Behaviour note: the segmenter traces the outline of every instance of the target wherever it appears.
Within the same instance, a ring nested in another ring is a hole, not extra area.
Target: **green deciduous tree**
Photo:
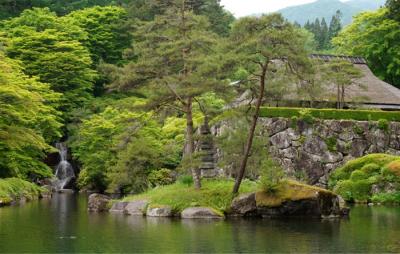
[[[73,23],[84,30],[87,34],[87,39],[82,42],[90,51],[94,64],[98,64],[100,60],[102,60],[107,63],[118,63],[122,58],[123,50],[127,48],[131,45],[131,41],[130,34],[126,32],[127,13],[124,8],[113,6],[101,7],[98,6],[76,11],[74,11],[64,18],[71,19]]]
[[[91,96],[92,87],[97,74],[91,67],[92,63],[89,52],[80,41],[84,41],[88,35],[78,27],[67,20],[59,18],[52,12],[48,9],[34,9],[24,11],[21,16],[4,22],[3,27],[6,52],[9,57],[20,60],[22,63],[26,74],[39,77],[40,81],[50,84],[52,89],[63,94],[60,109],[65,112],[69,111],[74,107],[79,106]]]
[[[386,8],[382,8],[374,12],[365,12],[355,17],[354,22],[343,30],[333,41],[339,53],[351,55],[362,56],[367,60],[369,65],[375,74],[382,79],[396,86],[400,86],[400,43],[400,22],[387,18],[388,11]]]
[[[268,89],[268,79],[272,73],[276,72],[278,68],[295,71],[303,66],[307,60],[307,53],[305,50],[305,39],[301,34],[298,29],[288,22],[280,15],[274,14],[275,15],[263,16],[259,18],[253,17],[244,18],[239,20],[234,24],[231,36],[232,48],[240,61],[240,65],[250,73],[249,80],[250,89],[255,92],[257,98],[255,107],[252,111],[252,118],[248,133],[244,152],[237,175],[233,193],[237,194],[244,175],[251,150],[260,110],[264,97],[265,90]]]
[[[61,133],[59,132],[61,125],[58,120],[59,113],[50,105],[57,105],[60,95],[50,90],[49,85],[39,82],[37,78],[29,77],[22,72],[23,69],[14,61],[6,57],[0,52],[0,155],[0,177],[20,177],[26,179],[36,180],[53,175],[51,169],[42,162],[45,152],[55,150],[47,144],[60,137]]]

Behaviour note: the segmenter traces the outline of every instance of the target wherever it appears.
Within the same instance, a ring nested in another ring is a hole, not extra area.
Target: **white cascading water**
[[[65,187],[71,180],[75,178],[75,174],[72,166],[68,161],[68,151],[67,147],[65,143],[57,143],[56,146],[59,152],[60,160],[59,164],[57,165],[55,174],[57,178],[57,180],[55,184],[57,189],[57,190],[61,190],[65,189]]]

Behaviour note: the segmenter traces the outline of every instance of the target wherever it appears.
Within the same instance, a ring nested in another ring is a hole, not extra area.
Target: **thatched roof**
[[[309,57],[315,59],[319,59],[327,62],[333,60],[339,59],[351,62],[354,66],[360,70],[363,75],[361,78],[354,80],[354,84],[347,88],[346,97],[345,99],[347,103],[356,102],[369,107],[395,109],[400,108],[400,89],[397,88],[381,80],[373,74],[364,58],[360,57],[343,56],[325,55],[314,54]],[[328,86],[328,92],[323,97],[323,101],[334,101],[336,92],[336,88],[332,86]]]

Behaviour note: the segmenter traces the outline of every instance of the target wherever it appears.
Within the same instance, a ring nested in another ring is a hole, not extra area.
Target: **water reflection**
[[[400,208],[372,207],[355,207],[352,211],[351,218],[347,220],[315,220],[295,219],[285,220],[235,219],[224,221],[202,220],[186,220],[163,218],[147,218],[128,216],[121,214],[103,214],[87,213],[86,208],[87,197],[68,194],[59,194],[49,201],[33,202],[20,207],[9,207],[0,209],[0,252],[142,252],[163,253],[209,252],[226,253],[249,252],[353,252],[400,252],[399,234],[400,230]]]

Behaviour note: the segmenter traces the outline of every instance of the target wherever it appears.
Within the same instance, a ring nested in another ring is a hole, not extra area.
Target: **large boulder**
[[[223,219],[224,217],[213,210],[213,209],[205,207],[194,207],[190,208],[187,208],[181,212],[181,218],[186,219]]]
[[[128,215],[138,216],[142,216],[146,214],[146,210],[149,203],[147,200],[136,200],[138,201],[127,202],[129,203],[125,206],[124,213]]]
[[[341,211],[338,196],[332,192],[328,191],[324,189],[299,183],[293,181],[289,181],[281,185],[277,191],[272,193],[263,192],[257,192],[256,197],[257,213],[263,217],[319,217],[317,218],[326,217],[337,217],[341,215]]]
[[[108,211],[108,205],[111,200],[111,198],[105,195],[104,195],[96,193],[90,195],[88,201],[88,211],[93,212],[101,212]]]
[[[250,193],[248,194],[243,194],[237,197],[233,200],[231,205],[229,214],[233,216],[249,216],[254,215],[257,211],[256,201],[255,197],[256,193]]]
[[[128,202],[118,202],[114,203],[109,211],[115,213],[123,213],[125,209],[128,204]]]
[[[172,209],[170,206],[166,206],[154,207],[149,206],[147,210],[146,215],[149,217],[172,217],[173,215]]]

